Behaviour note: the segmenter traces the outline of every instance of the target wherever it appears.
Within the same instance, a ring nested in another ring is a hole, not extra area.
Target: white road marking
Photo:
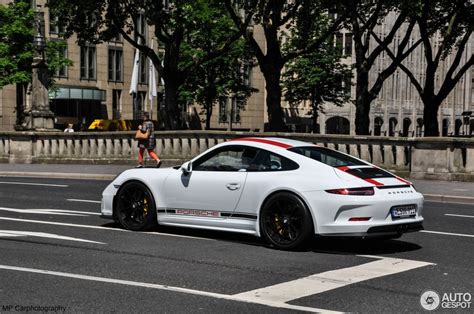
[[[418,232],[429,233],[435,234],[448,235],[454,236],[467,237],[473,237],[474,239],[474,235],[466,234],[452,233],[436,231],[424,230],[422,230]]]
[[[141,282],[132,281],[108,278],[104,277],[90,276],[71,273],[60,272],[38,269],[37,269],[4,265],[0,265],[0,269],[30,273],[34,273],[39,274],[84,280],[107,283],[131,286],[168,291],[214,298],[239,302],[251,303],[269,306],[272,307],[311,312],[328,313],[340,313],[337,312],[321,309],[287,304],[282,302],[275,302],[263,300],[249,300],[240,298],[236,296],[216,293],[197,290],[171,286]]]
[[[91,200],[75,199],[67,199],[67,201],[76,202],[81,202],[92,203],[96,203],[100,204],[101,202],[102,201]]]
[[[474,218],[474,216],[470,215],[466,215],[452,214],[444,214],[447,216],[459,217],[468,218]]]
[[[0,184],[5,184],[22,185],[40,186],[56,187],[60,187],[64,188],[69,187],[69,185],[51,184],[36,183],[20,182],[6,182],[0,181]]]
[[[83,211],[61,210],[62,209],[24,209],[12,208],[0,207],[0,211],[6,211],[19,213],[38,214],[58,215],[71,216],[83,216],[83,217],[87,215],[100,215],[100,213],[91,212]]]
[[[63,226],[83,228],[94,229],[116,231],[129,232],[131,231],[123,229],[115,228],[111,228],[100,226],[87,225],[77,224],[65,223],[46,221],[36,220],[22,219],[16,218],[0,217],[0,220],[10,221],[25,222],[30,223],[45,224]],[[210,241],[217,241],[214,239],[200,237],[196,237],[183,235],[163,233],[157,232],[141,232],[146,234],[166,236],[170,237],[187,238],[203,240]]]
[[[282,283],[241,293],[233,296],[248,300],[263,300],[273,302],[286,302],[335,289],[359,282],[390,275],[434,264],[426,262],[417,261],[395,258],[381,257],[377,257],[379,260],[352,267],[329,271]],[[374,257],[372,256],[363,256],[366,257]]]
[[[4,236],[7,237],[13,237],[26,236],[37,237],[55,239],[71,241],[82,242],[98,244],[104,244],[106,243],[94,241],[77,238],[58,235],[49,233],[37,232],[22,231],[6,230],[0,230],[0,237]]]

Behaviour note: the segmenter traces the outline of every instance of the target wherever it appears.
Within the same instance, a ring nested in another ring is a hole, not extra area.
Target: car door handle
[[[230,191],[238,190],[240,188],[240,184],[236,183],[230,183],[226,185],[227,189],[232,190]]]

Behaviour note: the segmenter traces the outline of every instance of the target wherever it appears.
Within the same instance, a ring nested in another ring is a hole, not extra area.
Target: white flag
[[[139,66],[140,60],[140,53],[138,49],[136,49],[135,53],[134,64],[133,68],[131,81],[129,94],[136,94],[138,89]]]
[[[156,70],[153,63],[151,59],[149,59],[149,98],[151,102],[154,99],[152,98],[157,96],[156,79]]]

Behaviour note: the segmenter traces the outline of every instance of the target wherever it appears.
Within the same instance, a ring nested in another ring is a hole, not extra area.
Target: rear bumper
[[[419,231],[424,229],[422,221],[415,221],[417,222],[395,224],[389,225],[374,226],[369,228],[366,232],[359,232],[335,233],[331,233],[321,234],[318,236],[331,237],[351,237],[366,238],[389,237],[396,237],[400,236],[405,233]]]

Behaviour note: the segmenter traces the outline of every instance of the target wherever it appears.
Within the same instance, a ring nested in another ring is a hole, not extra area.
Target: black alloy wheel
[[[287,250],[296,249],[303,245],[313,232],[313,225],[310,213],[305,204],[300,198],[293,194],[288,192],[281,192],[271,196],[265,203],[261,211],[260,218],[260,228],[261,234],[265,240],[278,249]]]
[[[152,194],[146,186],[139,182],[133,181],[124,184],[120,189],[117,195],[116,206],[116,216],[118,221],[122,227],[129,230],[138,231],[146,230],[157,224],[156,207]]]

